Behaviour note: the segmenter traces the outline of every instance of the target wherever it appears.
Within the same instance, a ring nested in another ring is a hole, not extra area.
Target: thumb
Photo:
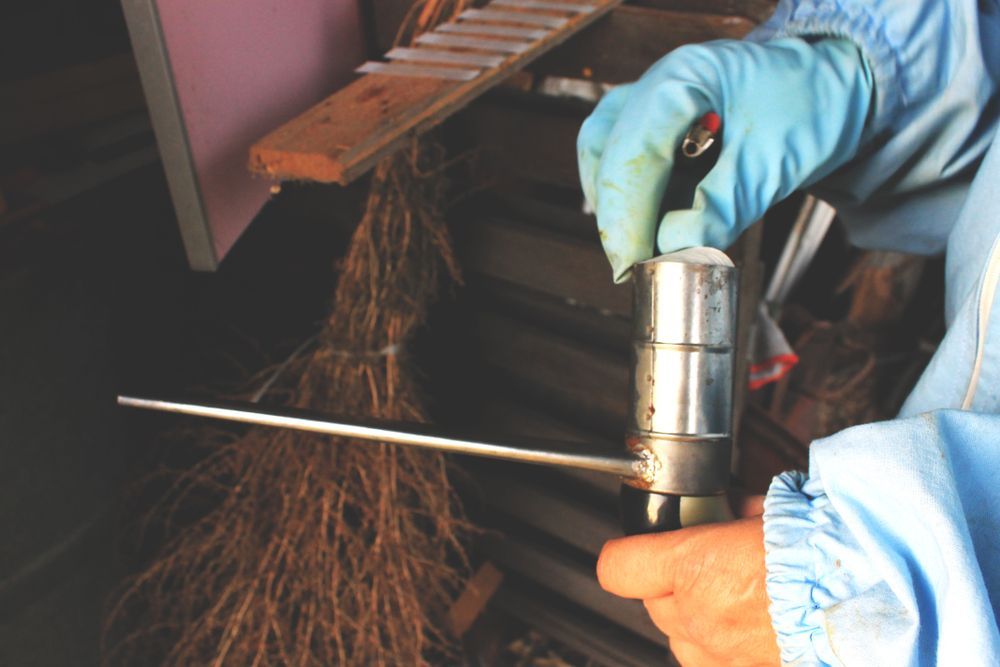
[[[731,145],[723,150],[717,163],[696,187],[692,208],[669,211],[661,219],[657,234],[657,245],[662,254],[694,246],[707,246],[723,249],[727,248],[749,224],[759,218],[764,212],[754,198],[747,197],[745,193],[758,189],[745,183],[736,164],[739,146]]]
[[[679,547],[685,540],[683,535],[693,528],[674,532],[640,535],[610,540],[603,547],[597,565],[597,579],[604,590],[622,597],[638,599],[650,599],[671,595],[674,590],[676,568],[675,563],[685,549]]]

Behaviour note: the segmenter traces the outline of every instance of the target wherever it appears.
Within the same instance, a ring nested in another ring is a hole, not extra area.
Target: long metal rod
[[[590,470],[632,478],[645,474],[644,461],[625,453],[618,455],[572,451],[588,448],[586,444],[532,440],[498,443],[435,433],[423,425],[406,425],[365,423],[334,420],[302,411],[284,410],[264,410],[253,404],[225,403],[198,403],[129,396],[118,396],[118,403],[123,406],[156,411],[219,419],[229,421],[275,427],[378,442],[421,447],[456,453],[537,464]]]

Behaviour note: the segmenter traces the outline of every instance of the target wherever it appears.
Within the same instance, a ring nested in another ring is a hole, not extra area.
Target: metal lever
[[[652,484],[627,478],[622,488],[621,499],[624,529],[629,534],[679,529],[681,497],[721,495],[725,492],[730,478],[732,397],[736,316],[737,272],[727,255],[711,248],[693,248],[635,264],[633,268],[634,290],[631,385],[625,443],[634,454],[644,454],[662,468],[654,471]]]
[[[609,454],[597,451],[586,444],[523,438],[497,442],[446,434],[422,424],[372,421],[352,421],[337,419],[302,410],[264,410],[255,404],[232,402],[197,403],[118,395],[118,404],[135,408],[296,430],[377,442],[420,447],[462,454],[544,465],[582,469],[617,475],[644,486],[654,483],[650,473],[661,466],[651,465],[648,457],[643,455]]]

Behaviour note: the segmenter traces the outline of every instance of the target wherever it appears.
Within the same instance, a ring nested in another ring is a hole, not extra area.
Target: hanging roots
[[[443,625],[443,616],[467,569],[460,541],[464,527],[440,454],[381,444],[336,442],[327,437],[275,429],[253,428],[216,446],[196,467],[183,472],[159,507],[168,522],[178,522],[193,497],[214,498],[207,513],[181,527],[154,562],[121,590],[106,620],[107,663],[187,665],[419,665],[448,656],[451,644]],[[344,260],[331,311],[314,351],[298,364],[294,405],[341,414],[418,421],[425,417],[405,354],[407,341],[421,323],[445,276],[459,278],[441,212],[445,198],[441,150],[427,141],[413,142],[411,148],[381,162],[376,168],[365,213]]]

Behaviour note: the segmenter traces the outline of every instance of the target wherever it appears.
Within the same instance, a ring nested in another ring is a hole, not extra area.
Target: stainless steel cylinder
[[[626,441],[629,449],[647,462],[645,479],[626,480],[627,484],[655,492],[693,496],[715,495],[726,491],[730,473],[732,402],[738,272],[724,253],[709,248],[692,248],[637,264],[634,268],[634,294],[631,390]]]

